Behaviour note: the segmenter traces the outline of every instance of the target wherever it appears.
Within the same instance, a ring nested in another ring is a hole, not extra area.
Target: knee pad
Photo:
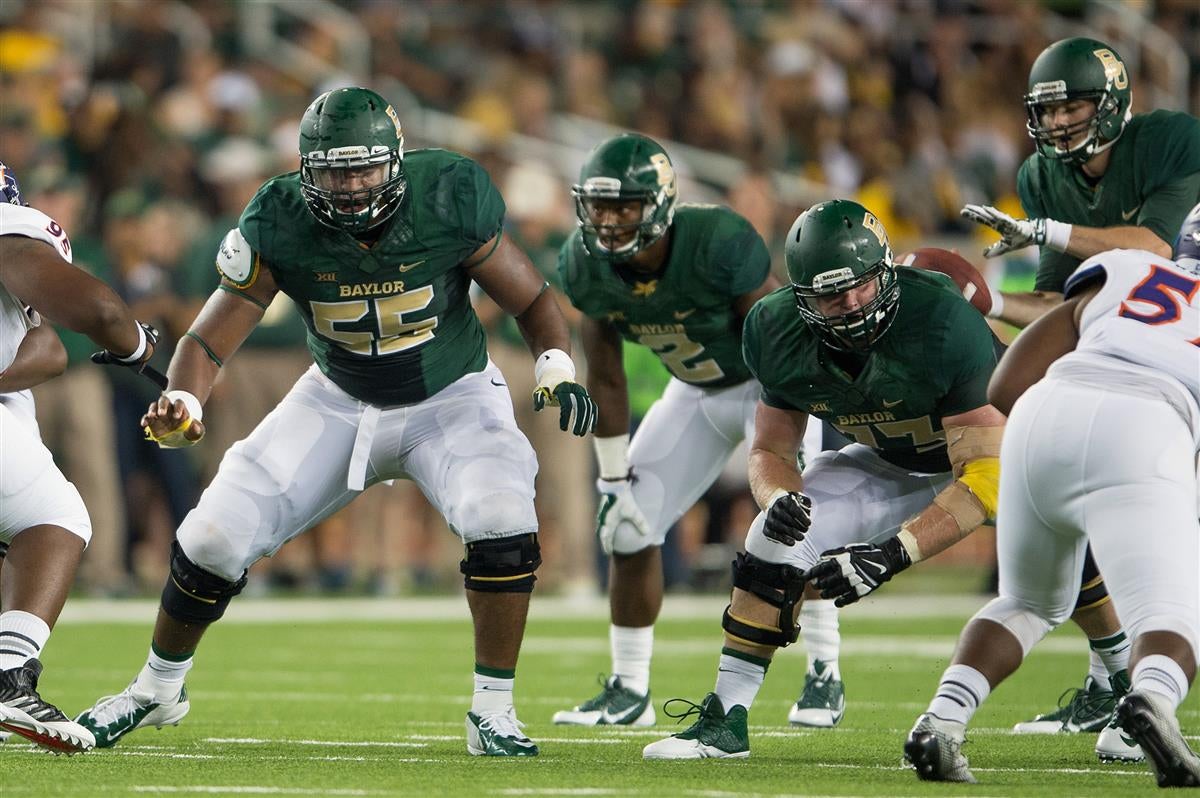
[[[774,628],[735,617],[727,606],[722,618],[722,628],[731,636],[753,645],[785,647],[797,641],[800,627],[794,622],[795,608],[801,598],[805,583],[802,570],[790,565],[770,563],[751,554],[738,552],[732,566],[732,581],[734,586],[750,593],[779,610],[779,617]]]
[[[1001,625],[1017,638],[1024,656],[1047,634],[1059,625],[1064,619],[1048,619],[1036,613],[1017,600],[1002,596],[992,600],[976,614],[972,620],[985,619]]]
[[[1089,545],[1086,551],[1079,594],[1073,612],[1090,609],[1100,606],[1110,600],[1106,586],[1096,564]]]
[[[540,548],[536,534],[529,533],[511,537],[480,540],[466,544],[466,556],[460,563],[466,589],[484,592],[530,593],[536,580],[535,571],[541,565]]]
[[[237,582],[231,582],[202,569],[191,561],[183,551],[178,542],[173,541],[169,576],[161,597],[162,608],[171,617],[183,623],[205,625],[214,622],[222,617],[231,599],[242,591],[247,581],[246,571]]]

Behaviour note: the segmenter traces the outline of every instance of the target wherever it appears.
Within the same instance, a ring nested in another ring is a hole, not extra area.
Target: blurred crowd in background
[[[432,145],[460,151],[484,163],[508,203],[507,230],[552,282],[557,250],[576,224],[569,186],[590,147],[622,129],[637,129],[663,142],[682,176],[681,200],[726,203],[755,223],[782,267],[780,239],[798,212],[820,199],[841,196],[860,200],[883,220],[898,253],[922,245],[956,247],[982,267],[983,238],[957,215],[964,202],[985,202],[1020,215],[1014,184],[1018,163],[1032,151],[1021,98],[1032,59],[1052,40],[1086,31],[1113,44],[1132,68],[1135,112],[1159,107],[1200,110],[1200,7],[1192,0],[888,0],[509,2],[422,0],[6,0],[0,7],[0,157],[20,177],[27,200],[62,223],[74,241],[75,263],[112,283],[137,312],[166,333],[155,364],[164,369],[174,346],[216,284],[215,247],[265,178],[298,168],[297,125],[304,108],[321,91],[344,85],[370,85],[397,106],[408,149]],[[163,451],[142,439],[137,421],[157,391],[131,373],[92,366],[86,339],[63,333],[72,360],[67,374],[37,390],[42,435],[88,504],[95,532],[78,584],[94,595],[135,594],[161,586],[174,529],[214,472],[225,449],[252,429],[309,364],[300,316],[281,298],[224,372],[204,415],[211,434],[194,451]],[[257,567],[250,588],[395,593],[457,586],[460,544],[410,483],[372,487],[362,499]],[[547,567],[539,572],[544,588],[587,593],[603,583],[605,573],[594,542],[591,445],[550,432],[555,420],[532,417],[532,363],[511,322],[481,302],[493,357],[509,377],[519,421],[539,452],[538,498]],[[726,475],[668,538],[668,583],[678,588],[726,587],[728,561],[756,511],[745,487],[745,464],[736,456]],[[633,413],[643,414],[668,378],[651,354],[628,351]],[[986,265],[989,279],[1011,290],[1031,284],[1034,264],[1028,254]],[[986,546],[967,547],[958,557],[987,558]]]

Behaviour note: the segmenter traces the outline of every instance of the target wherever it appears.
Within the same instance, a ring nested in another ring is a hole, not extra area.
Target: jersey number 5
[[[1134,288],[1120,307],[1119,316],[1152,325],[1164,325],[1179,321],[1183,316],[1181,304],[1190,304],[1200,289],[1200,281],[1155,265],[1145,279]],[[1130,306],[1129,302],[1139,302],[1157,308],[1157,312],[1148,314],[1139,313]],[[1200,337],[1189,342],[1195,345],[1200,345]]]
[[[425,286],[419,289],[377,299],[336,302],[310,302],[315,328],[320,335],[335,342],[350,352],[361,355],[387,355],[422,345],[433,338],[439,320],[435,317],[413,322],[403,322],[404,314],[421,310],[429,306],[434,296],[433,286]],[[375,331],[351,331],[339,329],[338,325],[358,322],[373,313]]]

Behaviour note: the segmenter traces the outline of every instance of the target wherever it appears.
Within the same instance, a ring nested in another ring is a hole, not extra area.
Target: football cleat
[[[1145,755],[1136,741],[1125,732],[1118,723],[1115,711],[1110,721],[1100,733],[1095,746],[1095,753],[1101,763],[1128,762],[1139,762],[1145,760]]]
[[[746,758],[750,756],[746,708],[737,704],[726,713],[716,693],[709,693],[699,705],[683,699],[672,699],[664,705],[664,711],[668,716],[681,720],[694,714],[698,714],[696,721],[686,730],[645,746],[643,750],[644,759]],[[676,701],[686,704],[689,708],[681,714],[672,714],[667,706]]]
[[[1098,733],[1108,724],[1117,700],[1113,692],[1088,675],[1085,679],[1083,688],[1070,688],[1060,696],[1058,709],[1052,712],[1039,715],[1032,720],[1018,723],[1012,728],[1014,732],[1020,734],[1052,734],[1061,732],[1074,733]]]
[[[960,751],[965,741],[965,724],[941,719],[929,713],[924,713],[919,717],[904,744],[904,759],[912,765],[921,780],[977,783],[970,771],[968,760]]]
[[[789,712],[788,719],[792,725],[817,728],[831,728],[837,725],[843,717],[845,709],[844,683],[835,677],[826,662],[814,659],[813,669],[806,673],[805,684],[801,694]]]
[[[119,694],[102,698],[92,707],[79,715],[76,720],[94,735],[97,747],[102,748],[112,747],[124,736],[137,729],[152,726],[159,728],[168,725],[178,725],[191,707],[185,686],[181,686],[178,695],[170,701],[154,702],[152,694],[138,692],[135,681]]]
[[[524,725],[516,717],[514,708],[510,706],[501,712],[479,715],[473,712],[468,712],[465,720],[468,752],[474,756],[537,756],[539,752],[538,746],[521,731]]]
[[[31,657],[23,666],[0,671],[0,729],[25,738],[52,752],[71,754],[92,750],[96,741],[90,731],[65,716],[58,708],[42,699],[37,691],[37,683],[43,667],[39,660]]]
[[[586,726],[615,725],[647,726],[655,724],[656,718],[649,694],[641,695],[623,686],[619,676],[614,674],[601,682],[603,688],[599,694],[572,709],[556,712],[552,721],[557,724],[582,725]]]
[[[1117,708],[1117,721],[1147,755],[1160,787],[1200,787],[1200,758],[1190,748],[1182,735],[1176,715],[1166,698],[1150,692],[1134,690],[1122,698]]]

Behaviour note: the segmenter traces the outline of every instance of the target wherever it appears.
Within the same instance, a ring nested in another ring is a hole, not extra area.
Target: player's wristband
[[[535,364],[535,381],[539,387],[552,387],[563,381],[574,381],[576,374],[576,369],[570,356],[565,351],[558,349],[547,349],[537,357]]]
[[[630,469],[628,458],[629,434],[608,437],[592,437],[601,479],[610,480],[617,480],[624,479],[628,476]]]
[[[190,418],[194,421],[202,421],[203,412],[201,403],[198,398],[189,392],[179,389],[167,391],[165,394],[166,398],[172,403],[177,400],[181,400],[188,412]]]
[[[990,318],[1000,319],[1003,315],[1004,299],[1002,292],[994,289],[991,293],[992,306],[986,315]]]
[[[1045,219],[1045,246],[1059,252],[1066,252],[1072,233],[1072,224],[1059,222],[1051,219]]]
[[[139,343],[132,354],[125,356],[121,356],[111,355],[118,362],[124,364],[131,364],[139,362],[145,353],[148,343],[146,332],[142,325],[135,322],[135,326],[139,336]]]

